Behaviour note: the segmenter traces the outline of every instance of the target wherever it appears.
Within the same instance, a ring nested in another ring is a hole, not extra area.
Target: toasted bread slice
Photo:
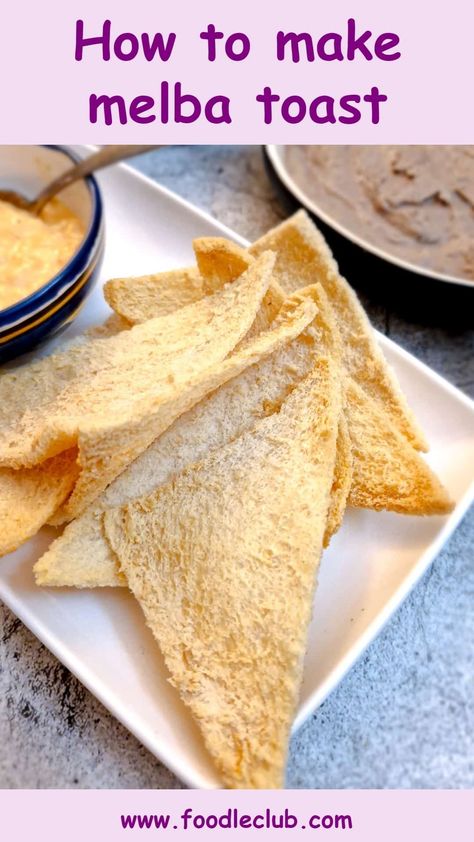
[[[142,451],[183,412],[204,396],[208,373],[223,360],[248,331],[254,319],[270,281],[274,257],[268,253],[256,262],[232,285],[168,316],[160,317],[106,339],[96,339],[33,366],[36,377],[33,381],[28,369],[3,376],[0,380],[0,404],[6,394],[11,400],[0,421],[0,465],[13,468],[32,467],[58,453],[77,445],[80,471],[74,490],[55,522],[68,520],[80,513]]]
[[[206,293],[204,289],[202,279],[196,266],[132,278],[118,278],[109,280],[104,286],[104,297],[113,310],[130,324],[139,324],[151,318],[167,315],[181,308],[200,300]]]
[[[153,318],[171,313],[221,289],[228,283],[233,281],[248,269],[253,259],[245,250],[223,238],[205,237],[194,241],[197,266],[173,270],[142,276],[111,279],[104,286],[104,295],[106,300],[118,316],[131,324],[138,324]]]
[[[35,467],[18,469],[0,468],[0,556],[12,552],[37,532],[64,501],[72,490],[78,474],[77,450],[71,449],[49,459]]]
[[[307,635],[335,465],[337,432],[341,403],[340,381],[332,360],[324,356],[275,413],[257,422],[253,429],[186,470],[151,495],[104,514],[104,528],[130,586],[163,653],[173,683],[201,729],[208,750],[227,788],[273,788],[282,786],[290,730],[300,690]]]
[[[104,508],[121,505],[145,493],[149,493],[187,465],[207,455],[209,451],[225,444],[253,425],[257,418],[270,414],[282,401],[295,384],[312,367],[307,361],[310,354],[318,351],[320,332],[314,331],[313,343],[303,342],[296,348],[292,348],[295,338],[315,317],[317,296],[303,296],[297,295],[287,301],[280,315],[269,330],[252,339],[231,354],[220,367],[210,395],[181,417],[119,476],[84,514],[69,524],[35,566],[36,581],[39,585],[88,587],[124,585],[124,578],[119,574],[114,557],[102,533],[100,513]]]
[[[427,450],[426,440],[406,402],[394,373],[385,360],[366,314],[355,293],[346,280],[340,275],[337,264],[325,240],[304,210],[299,212],[265,235],[250,247],[250,254],[257,255],[268,249],[275,251],[277,256],[273,277],[285,291],[290,292],[312,283],[321,282],[334,309],[343,344],[345,365],[348,373],[354,380],[376,403],[408,442],[418,450]]]
[[[433,515],[450,513],[454,505],[448,493],[421,456],[411,446],[379,407],[356,382],[352,380],[347,383],[346,398],[348,424],[354,454],[352,483],[348,501],[350,505],[378,510],[385,509],[403,514],[418,515]]]

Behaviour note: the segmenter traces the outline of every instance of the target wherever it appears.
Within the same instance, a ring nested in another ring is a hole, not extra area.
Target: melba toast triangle
[[[206,294],[198,270],[194,267],[167,271],[151,275],[111,279],[104,286],[104,297],[114,311],[131,324],[138,324],[154,317],[166,315],[199,300]]]
[[[196,266],[137,277],[116,278],[107,281],[104,287],[104,297],[118,316],[131,324],[138,324],[155,317],[168,314],[219,290],[228,283],[232,282],[248,269],[254,258],[245,250],[225,238],[207,237],[195,240],[193,244],[197,262]]]
[[[354,455],[352,482],[348,501],[350,505],[378,510],[388,510],[402,514],[421,515],[448,514],[454,505],[447,492],[429,466],[411,446],[379,408],[367,395],[363,389],[352,380],[348,385],[346,393],[347,415]]]
[[[347,372],[382,409],[396,429],[417,449],[427,450],[425,438],[405,400],[394,373],[387,363],[377,342],[370,322],[354,291],[345,279],[340,275],[336,261],[322,235],[304,211],[300,211],[265,235],[250,247],[251,254],[258,255],[269,249],[273,250],[277,255],[273,277],[287,293],[319,281],[323,286],[333,307],[343,343],[345,365]]]
[[[299,695],[308,628],[333,479],[341,401],[339,374],[332,360],[322,356],[310,376],[301,381],[276,413],[259,421],[248,432],[187,469],[152,494],[104,515],[104,529],[130,586],[161,649],[173,683],[201,729],[206,746],[227,788],[275,788],[283,785],[289,735]]]

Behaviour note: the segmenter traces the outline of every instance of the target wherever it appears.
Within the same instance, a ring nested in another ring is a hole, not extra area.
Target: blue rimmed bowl
[[[92,175],[66,188],[60,195],[61,201],[75,213],[83,223],[85,230],[83,240],[66,265],[53,277],[29,296],[0,311],[0,364],[31,350],[41,342],[62,330],[74,319],[92,288],[97,277],[103,255],[104,237],[103,203],[97,183]],[[0,146],[0,188],[13,189],[29,197],[33,197],[49,182],[79,159],[69,147],[55,146]]]

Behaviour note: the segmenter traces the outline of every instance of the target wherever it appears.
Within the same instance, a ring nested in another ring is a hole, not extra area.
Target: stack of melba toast
[[[449,496],[420,454],[427,444],[378,345],[369,322],[353,290],[341,276],[323,237],[304,212],[299,212],[245,250],[220,237],[194,240],[195,266],[142,277],[115,279],[105,285],[105,296],[114,313],[107,323],[59,352],[0,376],[0,553],[10,553],[47,523],[66,526],[34,568],[39,586],[128,587],[138,602],[163,654],[171,681],[197,721],[207,748],[225,786],[245,788],[282,787],[290,730],[300,690],[307,634],[321,553],[341,524],[347,505],[420,516],[445,514],[453,508]]]

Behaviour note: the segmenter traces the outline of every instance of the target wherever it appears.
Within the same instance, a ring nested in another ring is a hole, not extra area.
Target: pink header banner
[[[149,791],[32,791],[0,791],[1,832],[2,839],[20,842],[35,840],[51,842],[83,842],[88,839],[116,842],[130,838],[151,838],[157,834],[177,840],[236,838],[274,839],[278,837],[339,839],[354,842],[395,842],[416,840],[472,842],[473,791],[349,791],[345,790],[313,791]]]
[[[364,0],[332,3],[305,0],[241,1],[231,4],[213,0],[158,2],[113,0],[43,0],[39,3],[20,1],[1,4],[0,90],[2,114],[0,133],[1,143],[129,143],[473,143],[474,129],[471,88],[474,71],[472,43],[474,5],[466,0],[454,0],[441,6],[429,2]]]

